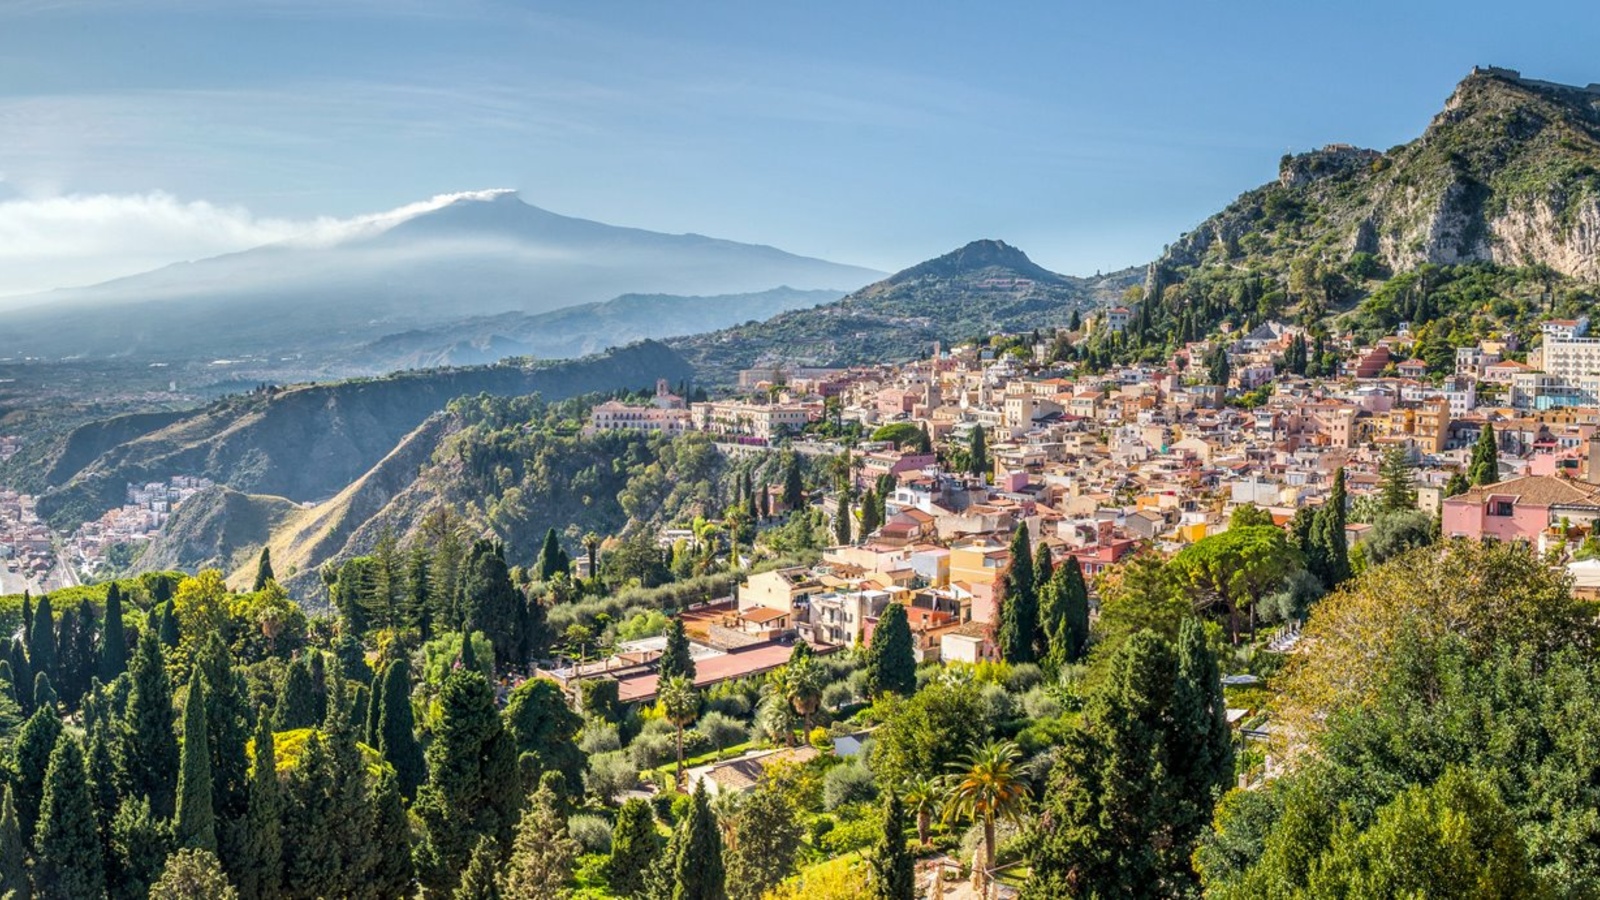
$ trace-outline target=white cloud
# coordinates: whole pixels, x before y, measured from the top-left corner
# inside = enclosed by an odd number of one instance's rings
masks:
[[[302,221],[256,216],[244,207],[183,200],[161,191],[141,194],[71,194],[52,196],[9,196],[0,190],[0,298],[64,287],[86,285],[154,269],[171,263],[199,259],[281,241],[302,241],[326,245],[355,235],[381,231],[401,221],[459,199],[481,199],[495,195],[495,191],[447,194],[385,212],[346,219],[323,218]]]

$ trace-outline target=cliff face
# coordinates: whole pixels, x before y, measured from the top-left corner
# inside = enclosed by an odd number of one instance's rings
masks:
[[[1516,266],[1544,264],[1569,277],[1600,282],[1600,87],[1579,88],[1526,80],[1507,70],[1478,70],[1462,81],[1419,139],[1383,152],[1338,145],[1284,159],[1276,182],[1251,191],[1172,245],[1159,264],[1170,272],[1203,265],[1211,258],[1244,259],[1281,271],[1296,257],[1308,255],[1339,263],[1359,252],[1371,253],[1393,272],[1426,263],[1446,264],[1485,261]]]

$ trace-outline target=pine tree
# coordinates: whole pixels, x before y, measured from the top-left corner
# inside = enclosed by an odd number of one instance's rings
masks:
[[[581,792],[585,758],[577,743],[577,736],[584,723],[582,717],[571,709],[566,695],[555,681],[548,678],[530,678],[512,690],[502,715],[505,727],[515,743],[519,768],[526,791],[534,789],[548,773],[559,773],[562,784],[556,788],[558,793]]]
[[[613,893],[624,898],[642,897],[646,887],[645,874],[660,851],[660,843],[649,804],[636,797],[626,801],[618,812],[612,835],[612,849],[606,870],[607,880]]]
[[[905,807],[898,793],[893,790],[885,790],[883,832],[869,855],[872,878],[868,893],[869,900],[912,900],[915,896],[915,861],[907,846],[905,833],[909,823]]]
[[[274,731],[287,731],[310,727],[318,723],[319,719],[315,711],[315,699],[313,687],[304,657],[296,657],[285,669],[282,683],[279,689],[277,703],[274,715]]]
[[[850,544],[852,535],[850,502],[848,496],[842,492],[838,495],[838,504],[834,524],[834,532],[835,542],[840,545]]]
[[[1380,465],[1378,493],[1381,507],[1387,511],[1402,511],[1416,508],[1417,497],[1413,473],[1413,467],[1406,448],[1399,446],[1394,446],[1385,451]]]
[[[696,670],[689,642],[681,618],[674,617],[669,625],[666,640],[666,644],[658,661],[658,673],[661,681],[680,676],[689,678],[692,682],[696,675]]]
[[[253,583],[252,591],[257,592],[264,589],[268,583],[276,581],[271,559],[270,547],[263,546],[258,558],[256,572]]]
[[[26,864],[26,847],[18,821],[12,788],[6,784],[0,797],[0,897],[10,897],[14,900],[26,900],[32,895]]]
[[[801,509],[805,504],[805,493],[798,454],[790,452],[787,456],[784,475],[783,496],[783,502],[787,510],[792,513]]]
[[[866,661],[868,690],[876,697],[884,693],[892,693],[908,698],[916,689],[914,648],[912,636],[904,607],[896,602],[889,602],[880,616],[868,648]]]
[[[177,800],[177,813],[174,829],[177,847],[200,849],[215,853],[217,843],[215,813],[212,800],[211,753],[206,724],[204,679],[196,667],[191,677],[184,715],[184,731],[180,761]]]
[[[53,679],[57,677],[56,659],[57,655],[55,625],[50,596],[46,594],[40,598],[34,612],[33,625],[29,638],[28,655],[33,674],[46,673]]]
[[[68,734],[59,741],[51,756],[44,783],[44,793],[35,845],[35,887],[39,900],[80,900],[104,896],[106,889],[101,843],[98,835],[82,749],[77,737]]]
[[[30,842],[35,832],[44,794],[44,780],[48,763],[60,738],[63,727],[60,718],[54,711],[42,709],[36,711],[23,725],[12,748],[11,768],[14,773],[15,801],[23,840]]]
[[[107,590],[98,664],[99,679],[108,684],[127,669],[126,640],[123,617],[121,593],[116,583],[112,582]]]
[[[674,883],[673,900],[727,900],[721,833],[710,805],[703,781],[696,787],[689,812],[680,828],[684,829],[683,837],[674,861]]]
[[[578,843],[570,837],[560,811],[558,798],[549,787],[542,787],[533,794],[516,828],[509,861],[498,883],[502,897],[530,900],[556,900],[564,895],[563,884],[570,878],[573,864],[579,852]]]
[[[372,830],[376,852],[369,879],[370,888],[375,897],[406,897],[411,895],[413,876],[410,828],[399,783],[394,774],[385,770],[380,775],[374,791]]]
[[[250,777],[247,821],[241,863],[237,870],[240,892],[244,900],[269,900],[278,896],[282,871],[282,823],[285,805],[282,786],[279,780],[273,732],[266,712],[263,708],[258,716],[254,742],[255,762]]]
[[[1034,639],[1038,631],[1039,611],[1030,538],[1025,524],[1018,524],[1011,543],[1011,562],[1003,582],[1004,588],[1001,604],[998,643],[1002,658],[1013,664],[1034,662]]]
[[[976,425],[972,430],[969,440],[968,457],[968,474],[978,478],[986,480],[992,468],[987,447],[987,438],[984,428],[980,425]]]
[[[1498,456],[1498,447],[1493,424],[1486,421],[1473,450],[1468,471],[1468,478],[1473,486],[1491,484],[1499,481]]]
[[[498,888],[499,848],[492,837],[485,835],[479,838],[471,853],[467,866],[461,874],[459,883],[451,894],[452,900],[501,900],[502,896]]]

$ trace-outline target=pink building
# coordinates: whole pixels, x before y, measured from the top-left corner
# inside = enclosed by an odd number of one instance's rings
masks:
[[[1504,541],[1520,540],[1535,543],[1541,533],[1564,518],[1573,524],[1588,523],[1600,518],[1600,485],[1541,475],[1533,475],[1475,487],[1465,493],[1443,500],[1441,531],[1447,537],[1492,538]]]

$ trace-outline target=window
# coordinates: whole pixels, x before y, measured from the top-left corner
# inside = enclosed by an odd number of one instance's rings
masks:
[[[1488,515],[1496,517],[1510,517],[1513,515],[1514,503],[1508,500],[1495,500],[1491,499],[1488,505]]]

